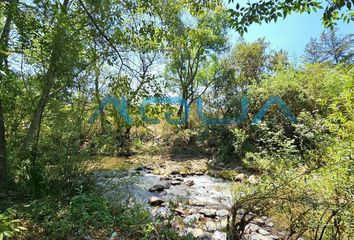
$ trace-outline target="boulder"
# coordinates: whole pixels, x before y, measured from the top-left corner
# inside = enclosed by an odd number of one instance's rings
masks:
[[[177,208],[173,210],[175,211],[174,212],[178,215],[183,216],[187,214],[187,210],[185,210],[182,208]]]
[[[161,192],[165,189],[163,185],[156,185],[152,187],[148,190],[151,192]]]
[[[170,184],[174,186],[177,185],[181,185],[181,181],[174,181],[176,180],[170,182]]]
[[[267,220],[265,224],[267,225],[265,226],[272,227],[274,226],[274,223],[269,220],[268,221]]]
[[[268,236],[272,234],[270,233],[266,230],[262,228],[260,228],[258,229],[258,233],[260,233],[261,235]]]
[[[196,228],[192,229],[187,229],[188,234],[189,233],[195,238],[203,240],[211,240],[211,236],[210,234],[203,231],[203,230],[199,228]]]
[[[227,228],[227,219],[221,219],[221,220],[217,222],[217,230],[223,230]]]
[[[160,180],[170,180],[173,178],[171,176],[165,175],[163,176],[162,177],[161,175]]]
[[[247,181],[251,184],[257,184],[258,182],[258,180],[255,175],[251,175],[248,179]]]
[[[171,215],[171,213],[167,207],[160,207],[158,208],[154,208],[152,211],[152,215],[155,217],[159,217],[163,219],[168,219]]]
[[[197,222],[202,216],[201,215],[201,214],[192,214],[194,215],[190,215],[186,217],[183,219],[183,223],[190,226]]]
[[[149,204],[153,206],[159,206],[163,204],[164,202],[163,200],[157,197],[151,197],[149,201]]]
[[[175,169],[171,171],[171,175],[176,175],[180,174],[181,170],[180,172],[180,169]]]
[[[237,181],[241,182],[244,181],[245,177],[246,179],[246,174],[242,173],[241,173],[237,175],[234,180]]]
[[[212,236],[212,240],[226,240],[227,238],[226,233],[221,232],[219,231],[215,231],[213,235]]]
[[[253,233],[251,234],[249,239],[252,240],[273,240],[273,238],[269,236],[264,236],[258,233]]]
[[[229,211],[225,209],[221,209],[217,211],[216,214],[217,216],[222,218],[228,216],[229,215]]]
[[[195,200],[189,200],[189,205],[193,206],[197,206],[201,207],[205,206],[205,203],[201,201]]]
[[[259,226],[255,224],[251,223],[250,223],[245,226],[245,230],[247,233],[251,233],[256,232],[259,228]]]
[[[202,209],[198,212],[200,213],[207,217],[213,218],[216,217],[216,210],[214,209]]]
[[[178,181],[183,182],[184,180],[182,177],[178,176],[173,178],[174,181]]]
[[[206,230],[210,232],[216,231],[217,229],[216,223],[212,221],[207,221],[205,227]]]

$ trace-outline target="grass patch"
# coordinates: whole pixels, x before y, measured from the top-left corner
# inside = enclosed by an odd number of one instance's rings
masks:
[[[145,209],[142,205],[135,203],[129,206],[122,204],[114,204],[96,193],[79,194],[68,199],[59,200],[52,198],[47,198],[25,202],[12,203],[11,217],[5,219],[8,223],[16,218],[16,226],[10,226],[9,228],[13,233],[11,239],[25,240],[30,239],[52,239],[57,240],[66,239],[70,240],[83,239],[109,239],[113,234],[117,236],[117,239],[130,239],[134,240],[147,239],[192,239],[178,236],[177,232],[173,230],[170,221],[153,221],[149,211]],[[10,204],[5,202],[1,202],[1,208],[5,208]],[[0,220],[0,227],[3,226]],[[21,230],[17,230],[19,225]]]
[[[209,175],[213,176],[214,177],[221,178],[227,180],[233,181],[237,178],[235,177],[241,173],[237,170],[229,169],[226,170],[213,171],[209,171]]]
[[[143,165],[140,163],[135,163],[131,161],[127,160],[127,158],[123,157],[97,157],[89,167],[91,171],[95,170],[106,171],[116,170],[117,171],[126,171],[133,168],[141,167]]]

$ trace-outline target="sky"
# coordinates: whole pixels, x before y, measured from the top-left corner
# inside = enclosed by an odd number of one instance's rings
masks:
[[[249,27],[248,32],[244,34],[245,41],[254,41],[259,38],[265,37],[266,41],[270,42],[272,49],[283,49],[287,51],[291,59],[298,61],[301,57],[303,55],[306,44],[310,41],[311,37],[319,37],[325,29],[322,24],[321,18],[323,14],[323,11],[318,11],[310,14],[306,13],[301,14],[293,13],[284,20],[280,19],[275,23],[266,23],[264,22],[260,25],[254,24]],[[349,33],[354,34],[354,22],[348,23],[338,22],[338,26],[339,34],[344,35]],[[233,29],[230,33],[230,41],[232,44],[236,43],[239,36]]]

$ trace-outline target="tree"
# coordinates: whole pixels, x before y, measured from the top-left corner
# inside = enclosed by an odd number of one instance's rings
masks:
[[[263,39],[259,39],[256,41],[251,43],[247,43],[243,40],[239,43],[235,45],[230,58],[230,64],[233,69],[235,73],[235,78],[239,83],[239,87],[244,88],[242,87],[247,86],[252,83],[257,83],[260,81],[262,73],[264,73],[266,70],[268,55],[266,51],[268,47],[268,43]]]
[[[332,30],[324,31],[319,39],[313,38],[310,41],[306,46],[305,51],[305,57],[306,61],[310,63],[322,62],[330,62],[335,64],[344,63],[352,63],[354,60],[354,34],[348,34],[344,36],[338,36],[338,29],[334,29]]]
[[[6,76],[7,69],[8,65],[7,59],[8,55],[7,53],[9,41],[9,37],[11,28],[11,25],[13,21],[14,11],[18,2],[19,1],[10,1],[7,8],[7,15],[4,26],[1,32],[0,41],[0,80],[2,81]],[[7,178],[7,168],[6,147],[5,124],[1,95],[0,98],[0,192],[4,192],[6,188]]]
[[[259,39],[253,42],[247,42],[243,39],[239,39],[241,40],[233,47],[231,51],[221,62],[219,77],[215,81],[213,96],[213,99],[217,99],[214,104],[217,109],[223,109],[226,115],[236,115],[235,110],[238,111],[242,95],[248,91],[250,85],[254,84],[255,85],[259,84],[265,76],[275,72],[277,70],[288,66],[287,53],[282,50],[277,51],[270,49],[269,44],[265,39]]]
[[[168,46],[167,54],[169,58],[169,62],[167,66],[167,78],[171,81],[171,85],[179,90],[181,97],[187,101],[187,105],[189,106],[206,91],[211,85],[214,79],[212,77],[208,79],[201,79],[198,75],[203,65],[211,64],[216,61],[216,56],[225,49],[226,43],[226,29],[227,25],[225,21],[225,10],[220,6],[214,10],[206,9],[194,15],[182,14],[178,14],[170,26],[170,36],[168,36]],[[183,110],[183,105],[181,105],[178,112],[178,116],[181,117]],[[188,22],[183,18],[189,18]],[[211,76],[216,74],[208,74]],[[185,126],[188,127],[188,122]]]

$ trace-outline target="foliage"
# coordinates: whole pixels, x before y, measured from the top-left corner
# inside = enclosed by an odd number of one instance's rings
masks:
[[[244,34],[250,25],[254,23],[261,24],[263,21],[267,23],[272,21],[276,22],[279,18],[285,18],[294,12],[303,13],[307,13],[316,12],[317,10],[325,8],[322,18],[322,21],[325,27],[333,27],[336,23],[336,21],[341,20],[348,23],[354,20],[354,16],[352,10],[354,6],[351,0],[341,1],[334,1],[322,2],[314,0],[299,1],[291,0],[287,0],[283,1],[279,0],[272,1],[266,0],[263,0],[253,3],[248,2],[246,6],[241,6],[238,2],[233,9],[229,10],[231,16],[230,19],[232,27],[236,29],[239,33]],[[229,3],[233,3],[235,0],[229,0]]]
[[[6,213],[2,214],[0,214],[0,240],[5,239],[11,239],[13,238],[22,231],[28,230],[22,226],[19,219],[15,219],[16,215],[17,215],[15,210],[11,209],[7,209]]]
[[[326,72],[327,76],[317,86],[316,79],[313,75],[307,74],[306,82],[301,83],[302,73],[298,72],[286,81],[272,81],[271,89],[277,90],[284,98],[300,95],[293,95],[293,90],[302,92],[301,97],[307,99],[316,99],[309,109],[305,104],[299,111],[298,122],[290,127],[280,121],[273,121],[278,117],[268,117],[266,123],[256,126],[251,126],[248,135],[255,145],[257,150],[247,152],[243,161],[246,168],[263,173],[259,183],[254,185],[238,185],[235,189],[235,202],[233,209],[232,231],[230,234],[236,239],[240,239],[244,234],[244,226],[252,220],[246,217],[251,211],[255,216],[270,215],[283,227],[288,230],[289,237],[298,238],[302,236],[311,239],[344,239],[352,234],[350,225],[353,220],[350,212],[354,206],[350,199],[352,194],[349,186],[352,179],[353,127],[353,92],[352,69],[338,67],[329,69],[324,65],[313,65],[307,67],[306,72],[315,70],[318,76],[321,71]],[[266,93],[264,87],[270,85],[262,83],[258,86],[254,86],[253,91]],[[237,213],[242,208],[246,211],[238,218]],[[293,99],[289,104],[300,103],[298,99]],[[287,86],[282,95],[283,84]],[[298,109],[296,105],[292,105],[294,110]],[[336,79],[341,75],[340,82]]]
[[[110,237],[113,232],[128,239],[181,239],[172,229],[169,221],[153,220],[148,211],[138,204],[113,204],[93,190],[93,179],[87,174],[88,166],[102,156],[131,155],[136,151],[154,154],[163,147],[185,153],[187,147],[199,154],[200,138],[224,164],[220,175],[233,179],[238,172],[230,167],[241,164],[246,171],[257,172],[261,181],[258,185],[248,185],[238,188],[246,194],[236,197],[234,209],[245,208],[249,212],[277,215],[293,235],[313,238],[344,238],[353,220],[351,215],[353,142],[353,76],[351,36],[339,37],[333,31],[322,36],[321,42],[313,41],[309,48],[319,63],[296,66],[289,64],[286,50],[272,51],[264,38],[250,43],[240,40],[229,54],[225,54],[229,47],[227,35],[230,25],[242,35],[252,23],[269,22],[296,12],[310,12],[325,6],[323,1],[259,1],[227,10],[222,0],[155,0],[95,1],[91,0],[35,1],[7,0],[0,3],[0,197],[7,197],[0,205],[1,209],[14,208],[0,215],[0,236],[28,239],[78,239],[92,236],[98,239]],[[199,98],[204,99],[211,115],[230,118],[239,115],[242,97],[247,96],[250,103],[248,114],[251,119],[271,96],[276,95],[282,98],[297,117],[297,123],[290,123],[276,106],[272,107],[261,125],[253,126],[248,120],[241,126],[213,126],[197,123],[195,114],[185,126],[164,127],[162,122],[158,127],[148,128],[139,115],[139,105],[144,98],[170,95],[177,93],[186,99],[189,107]],[[329,1],[323,17],[324,26],[331,26],[339,19],[349,22],[353,20],[352,1]],[[132,125],[127,124],[111,105],[104,109],[98,107],[99,120],[92,124],[87,120],[108,95],[126,98],[129,115],[135,120]],[[167,111],[180,118],[183,108],[170,105],[153,104],[146,111],[147,117],[161,119]],[[238,222],[234,219],[232,225],[233,233],[241,238],[245,219]],[[126,162],[118,166],[107,160],[107,165],[126,170],[132,166]],[[21,231],[24,224],[30,231]]]

